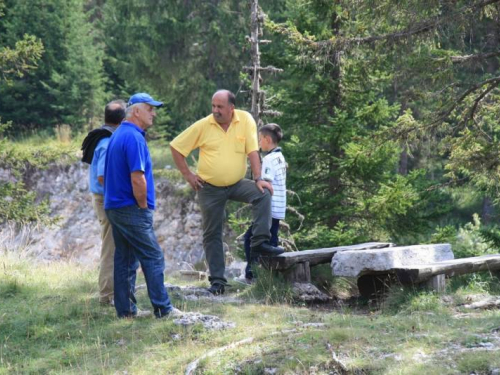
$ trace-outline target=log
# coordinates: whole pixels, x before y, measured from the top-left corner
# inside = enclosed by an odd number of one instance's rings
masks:
[[[440,275],[452,276],[482,271],[495,271],[500,270],[500,254],[496,254],[492,255],[489,255],[451,260],[405,267],[406,268],[395,268],[394,271],[402,284],[418,284],[426,281],[435,276]]]
[[[490,298],[489,299],[472,303],[470,304],[464,305],[464,308],[471,309],[486,309],[499,308],[500,306],[500,299]]]
[[[273,257],[262,257],[262,264],[264,268],[274,270],[285,270],[299,263],[309,262],[310,267],[323,263],[330,263],[332,258],[337,252],[349,250],[362,250],[392,247],[393,243],[385,243],[371,242],[356,245],[335,247],[300,251],[296,252],[289,252]]]

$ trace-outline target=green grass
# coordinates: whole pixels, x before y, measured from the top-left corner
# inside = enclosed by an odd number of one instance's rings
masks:
[[[116,320],[113,309],[98,305],[96,294],[97,270],[69,263],[57,262],[46,264],[23,258],[10,253],[2,253],[0,259],[0,374],[32,373],[109,374],[119,373],[140,374],[156,373],[182,374],[188,364],[210,351],[252,337],[254,341],[217,354],[199,363],[199,374],[263,374],[265,368],[276,368],[279,374],[311,373],[326,374],[333,371],[328,344],[350,369],[371,374],[447,374],[478,372],[486,373],[500,366],[499,350],[485,350],[484,343],[490,342],[498,348],[499,342],[493,331],[500,326],[500,314],[498,310],[475,312],[468,315],[456,316],[463,310],[454,304],[444,304],[441,297],[430,293],[409,291],[404,296],[394,297],[392,303],[399,304],[399,309],[358,307],[314,309],[283,302],[276,296],[286,290],[280,283],[272,290],[273,279],[262,280],[260,286],[230,288],[229,293],[243,299],[243,303],[216,303],[204,301],[184,301],[173,299],[174,305],[186,311],[197,311],[218,316],[224,320],[236,322],[236,328],[217,332],[207,331],[201,325],[185,328],[177,326],[169,319]],[[140,309],[150,309],[145,290],[138,291]],[[324,327],[303,327],[308,323],[323,323]]]

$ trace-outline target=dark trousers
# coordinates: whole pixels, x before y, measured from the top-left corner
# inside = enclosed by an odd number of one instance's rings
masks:
[[[224,276],[225,270],[225,259],[222,239],[226,205],[227,201],[230,200],[252,204],[253,223],[252,227],[253,235],[251,239],[251,247],[256,246],[270,240],[271,214],[271,193],[266,189],[262,194],[253,181],[247,179],[243,179],[233,185],[225,187],[218,187],[205,183],[202,189],[198,190],[198,196],[203,222],[203,245],[210,273],[209,281],[213,284],[217,283],[222,284],[228,283]]]
[[[251,255],[251,248],[252,226],[250,226],[247,230],[244,236],[244,245],[245,253],[247,264],[245,270],[245,277],[248,279],[253,279],[253,273],[251,267],[253,261]],[[278,235],[280,219],[274,219],[273,217],[270,232],[271,237],[270,240],[270,244],[273,246],[278,246]]]

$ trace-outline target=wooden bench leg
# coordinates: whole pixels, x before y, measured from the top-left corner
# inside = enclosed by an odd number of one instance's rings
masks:
[[[310,262],[302,262],[297,264],[285,272],[285,279],[290,282],[311,283]]]
[[[446,282],[445,275],[441,274],[442,275],[438,275],[434,276],[430,279],[424,283],[425,287],[430,290],[435,291],[439,293],[443,293],[445,290],[446,286]]]

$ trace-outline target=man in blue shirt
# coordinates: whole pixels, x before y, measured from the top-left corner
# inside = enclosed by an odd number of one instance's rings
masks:
[[[164,272],[165,264],[163,252],[158,243],[153,228],[153,211],[155,207],[155,195],[152,163],[145,137],[145,132],[153,123],[157,107],[161,107],[164,103],[156,101],[147,93],[138,93],[131,97],[126,108],[125,119],[110,140],[105,165],[105,208],[107,216],[112,226],[115,243],[114,290],[115,307],[119,318],[138,316],[135,293],[136,272],[140,262],[145,278],[149,296],[155,316],[159,318],[182,314],[171,303],[164,285]]]
[[[117,128],[124,118],[126,103],[121,100],[116,100],[107,104],[105,108],[104,120],[105,124],[101,127],[90,132],[85,139],[82,146],[83,154],[82,161],[90,163],[89,174],[89,185],[92,196],[93,207],[100,224],[102,245],[101,246],[100,264],[98,284],[99,284],[99,300],[101,304],[108,305],[113,305],[113,297],[114,293],[113,282],[114,256],[115,246],[113,239],[111,226],[106,216],[104,209],[104,168],[107,149],[111,135]]]

